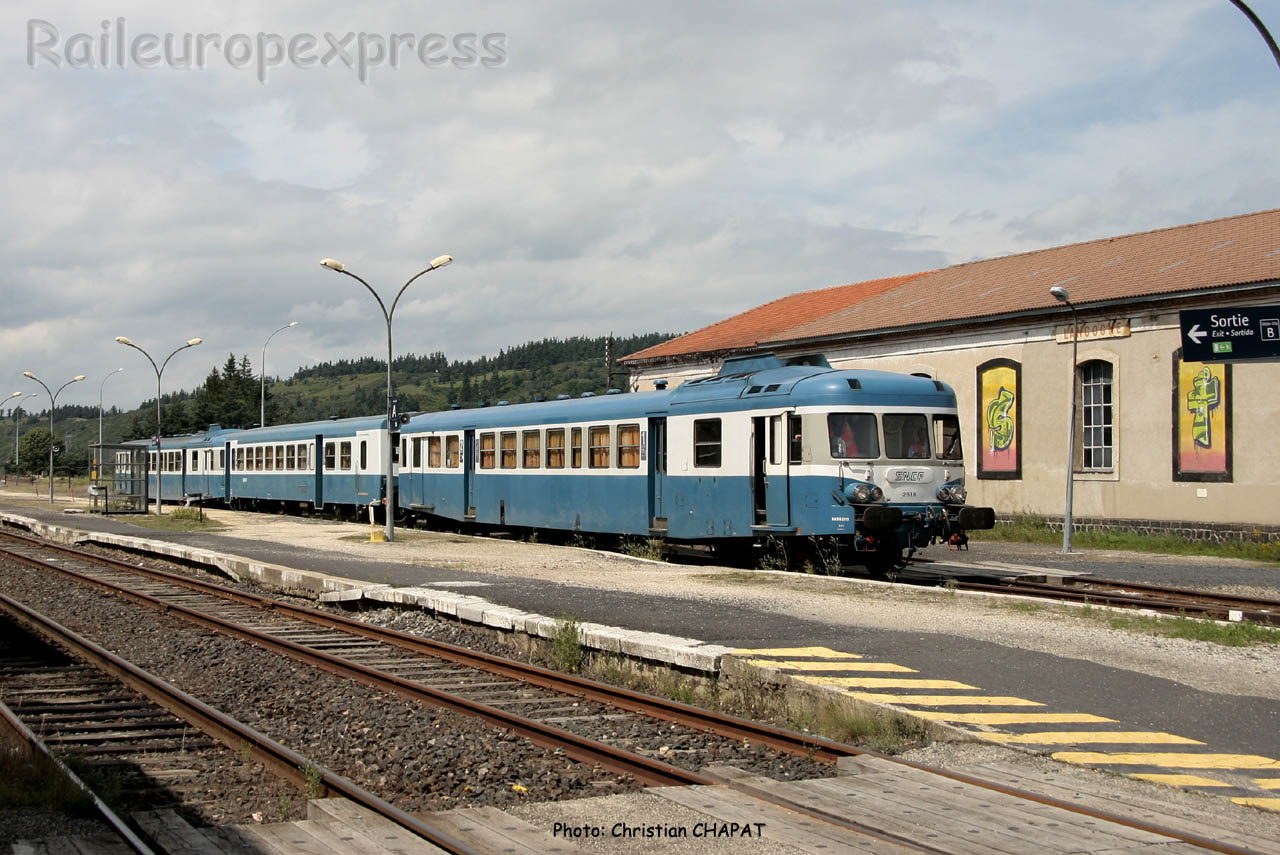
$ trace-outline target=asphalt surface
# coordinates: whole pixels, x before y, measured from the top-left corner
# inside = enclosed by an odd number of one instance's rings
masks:
[[[66,526],[115,532],[187,544],[287,566],[382,584],[440,586],[479,596],[498,604],[553,616],[572,615],[579,620],[694,638],[735,648],[827,647],[884,659],[935,677],[972,684],[988,694],[1033,698],[1052,710],[1086,712],[1124,722],[1126,729],[1160,731],[1204,741],[1218,751],[1280,758],[1280,703],[1263,697],[1214,694],[1170,681],[1078,659],[1016,649],[974,638],[932,632],[853,628],[720,603],[712,605],[692,598],[647,596],[621,590],[602,590],[516,576],[355,559],[348,555],[209,534],[163,532],[131,526],[125,519],[55,513],[27,507],[7,507],[0,499],[0,509]],[[927,554],[941,564],[995,562],[1092,573],[1102,577],[1176,586],[1241,585],[1274,590],[1280,599],[1280,568],[1229,561],[1110,552],[1063,556],[1044,546],[975,542],[969,551],[952,552],[936,547]]]

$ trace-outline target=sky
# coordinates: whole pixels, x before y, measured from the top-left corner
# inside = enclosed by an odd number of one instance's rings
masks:
[[[153,1],[6,3],[0,14],[0,354],[0,394],[40,392],[26,407],[38,412],[48,401],[26,370],[53,387],[84,373],[57,401],[132,408],[155,395],[156,375],[142,354],[114,342],[127,335],[158,362],[193,336],[205,343],[176,355],[163,373],[163,390],[193,389],[232,353],[261,369],[264,342],[280,326],[265,353],[272,378],[318,362],[386,355],[386,320],[361,284],[318,264],[331,256],[368,281],[389,306],[398,289],[439,254],[456,258],[407,288],[394,313],[394,351],[468,359],[540,337],[692,330],[786,294],[1084,240],[1268,209],[1280,206],[1280,70],[1253,25],[1227,0],[885,0],[730,2],[226,2],[199,9]],[[1280,35],[1280,0],[1251,0],[1253,10]]]

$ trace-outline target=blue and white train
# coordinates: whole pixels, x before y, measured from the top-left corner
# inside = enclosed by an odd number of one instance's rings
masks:
[[[964,465],[954,391],[939,380],[878,371],[832,370],[820,356],[785,360],[769,355],[727,361],[718,375],[657,391],[416,414],[392,436],[397,508],[409,523],[416,520],[660,539],[670,544],[740,555],[763,543],[783,545],[793,560],[813,558],[885,570],[916,549],[938,541],[963,542],[966,531],[993,526],[993,509],[966,506]],[[212,427],[206,433],[163,440],[162,473],[166,500],[193,493],[242,508],[281,505],[346,512],[384,504],[386,418],[370,417],[241,430]],[[151,491],[155,491],[155,455],[152,451]]]

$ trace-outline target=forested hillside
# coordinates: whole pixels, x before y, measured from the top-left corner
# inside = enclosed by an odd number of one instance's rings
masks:
[[[450,362],[442,352],[397,357],[393,362],[393,380],[402,412],[429,411],[503,401],[517,403],[564,394],[577,396],[585,392],[602,392],[611,386],[627,392],[626,374],[615,369],[610,385],[605,359],[607,337],[547,338],[501,350],[497,355]],[[323,363],[300,370],[288,379],[269,378],[266,388],[267,424],[384,413],[386,402],[385,361],[367,357]],[[200,430],[215,422],[226,427],[249,427],[258,423],[261,380],[248,356],[228,354],[221,367],[213,367],[199,389],[165,394],[162,400],[163,434],[172,435]],[[88,469],[88,445],[98,440],[98,408],[83,406],[58,406],[55,433],[59,450],[54,467],[61,472],[81,474]],[[13,472],[14,426],[21,428],[19,468],[24,472],[46,469],[49,445],[48,411],[23,410],[0,431],[0,461],[6,461],[5,472]],[[153,437],[156,424],[156,401],[152,398],[131,410],[108,409],[102,422],[105,442]],[[652,333],[614,338],[612,352],[615,359],[672,338],[675,333]]]

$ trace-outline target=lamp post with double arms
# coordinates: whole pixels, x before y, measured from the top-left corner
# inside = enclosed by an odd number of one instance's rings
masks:
[[[105,385],[105,381],[115,374],[121,372],[125,369],[122,366],[109,373],[105,376],[100,384],[99,417],[99,440],[98,445],[101,446],[103,442],[103,392]]]
[[[157,419],[155,439],[156,453],[156,473],[157,477],[156,512],[157,516],[162,515],[162,477],[163,465],[161,453],[161,377],[164,369],[173,356],[185,349],[196,346],[202,343],[202,338],[192,338],[169,354],[161,365],[157,367],[155,362],[147,351],[133,343],[128,337],[118,336],[114,339],[119,343],[137,350],[145,356],[155,371],[157,379],[157,396],[156,403]]]
[[[1062,554],[1072,553],[1074,455],[1076,435],[1077,405],[1077,365],[1079,324],[1076,309],[1066,288],[1059,286],[1050,287],[1050,293],[1054,298],[1068,306],[1072,314],[1072,325],[1071,336],[1072,346],[1070,383],[1071,383],[1069,426],[1067,449],[1066,486]]]
[[[54,471],[53,467],[54,447],[54,411],[56,407],[56,398],[65,388],[75,382],[84,381],[85,375],[78,375],[65,383],[55,392],[50,391],[49,387],[32,372],[26,371],[24,376],[40,384],[50,396],[50,406],[49,425],[50,439],[48,468],[49,484],[49,501],[52,505],[54,498]]]
[[[262,373],[260,393],[260,420],[259,425],[265,428],[265,384],[266,374],[265,355],[267,346],[272,338],[279,332],[293,327],[297,325],[298,321],[293,321],[275,330],[267,339],[263,346],[261,368]]]
[[[398,291],[389,311],[380,296],[365,280],[345,269],[344,263],[328,257],[320,262],[324,267],[346,275],[358,281],[373,295],[384,315],[387,334],[387,370],[386,385],[387,407],[387,427],[386,448],[383,455],[386,498],[385,539],[389,542],[394,541],[394,525],[395,503],[393,452],[391,442],[397,426],[392,424],[395,414],[392,380],[392,319],[399,300],[409,285],[425,274],[453,262],[453,256],[441,255],[432,260],[429,266],[411,277]]]

